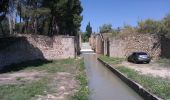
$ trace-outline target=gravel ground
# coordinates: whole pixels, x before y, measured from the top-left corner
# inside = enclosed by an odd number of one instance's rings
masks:
[[[162,66],[156,63],[152,62],[149,64],[136,64],[125,61],[119,66],[124,66],[135,70],[140,72],[142,74],[149,75],[147,74],[157,77],[167,78],[170,79],[170,68],[166,67],[162,67]]]

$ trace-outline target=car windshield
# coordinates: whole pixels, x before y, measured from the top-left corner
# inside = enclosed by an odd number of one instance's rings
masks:
[[[147,55],[147,54],[143,52],[140,52],[136,54],[140,55]]]

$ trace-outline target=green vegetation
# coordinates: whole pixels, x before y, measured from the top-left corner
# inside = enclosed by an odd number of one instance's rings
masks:
[[[111,33],[112,31],[112,25],[110,24],[103,24],[103,25],[99,27],[100,31],[100,33]]]
[[[78,92],[76,92],[74,96],[71,98],[74,100],[88,100],[89,98],[89,92],[90,94],[88,87],[87,86],[88,84],[85,71],[84,72],[85,68],[84,66],[84,62],[83,59],[80,63],[81,68],[80,66],[79,71],[79,72],[77,76],[76,77],[80,82],[80,90],[79,88]]]
[[[122,66],[118,66],[115,68],[124,74],[129,78],[145,87],[147,89],[151,92],[162,98],[166,100],[170,98],[170,81],[169,79],[165,79],[158,77],[154,77],[150,75],[146,75],[138,74],[140,73],[132,69],[127,68],[127,67]],[[105,61],[110,64],[118,64],[122,62],[124,60],[121,58],[114,58],[103,56],[101,56],[100,59],[103,59],[101,60]],[[167,60],[162,61],[164,62]]]
[[[142,21],[138,22],[138,32],[143,33],[147,33],[154,34],[161,33],[163,28],[163,22],[159,21],[157,21],[150,19],[149,19]]]
[[[105,61],[110,64],[119,64],[125,60],[124,58],[117,58],[105,56],[100,56],[99,58],[104,61]]]
[[[45,71],[49,73],[64,72],[74,72],[74,71],[78,65],[77,66],[77,62],[73,59],[65,59],[61,60],[47,61],[41,60],[37,60],[24,62],[17,64],[15,64],[5,67],[6,68],[0,71],[1,73],[14,72],[22,70],[32,70],[41,71]]]
[[[170,59],[164,58],[162,58],[156,61],[156,62],[162,66],[163,67],[170,67]]]
[[[80,0],[31,0],[3,0],[0,2],[0,35],[5,36],[7,33],[4,34],[6,26],[2,24],[1,24],[5,19],[8,23],[7,27],[10,31],[10,35],[13,35],[14,32],[30,34],[38,34],[52,36],[56,34],[69,35],[73,36],[77,35],[78,32],[81,24],[80,24],[82,20],[81,12],[83,11]],[[20,19],[20,23],[16,23],[15,19],[19,18]]]
[[[2,20],[4,20],[8,10],[8,4],[9,0],[2,0],[4,1],[0,1],[0,28],[2,35],[6,36],[5,31],[3,27],[3,26],[7,26],[5,25],[6,23],[4,25],[4,21]]]
[[[78,88],[78,92],[74,93],[76,94],[70,99],[77,100],[87,100],[89,95],[89,91],[87,85],[87,81],[86,76],[83,59],[62,59],[64,60],[46,61],[39,61],[41,60],[26,62],[14,65],[11,65],[11,67],[15,67],[11,70],[5,70],[5,73],[12,72],[12,73],[20,71],[25,71],[32,72],[36,71],[39,72],[44,72],[49,73],[45,76],[40,77],[40,79],[36,80],[31,81],[33,82],[25,82],[21,84],[10,85],[0,85],[0,98],[3,100],[29,100],[34,97],[38,95],[46,95],[48,92],[52,93],[53,93],[53,88],[54,88],[52,84],[54,80],[51,76],[56,75],[57,72],[66,72],[71,74],[75,76],[75,77],[80,83],[80,87]],[[24,77],[16,77],[17,82],[18,81],[22,81],[23,78],[24,80]],[[58,83],[53,83],[56,84]],[[17,67],[18,65],[18,69]],[[47,92],[45,92],[46,90]]]
[[[29,84],[15,85],[4,85],[0,86],[0,98],[3,100],[30,100],[32,96],[33,97],[37,95],[40,95],[44,93],[44,90],[46,90],[48,82],[48,79],[46,78],[44,78],[42,79]]]
[[[64,72],[74,73],[76,69],[77,66],[78,68],[77,61],[74,59],[64,59],[62,60],[58,60],[52,61],[49,63],[42,64],[41,66],[36,66],[38,67],[32,66],[30,66],[25,69],[26,70],[34,70],[41,71],[45,71],[49,73]]]
[[[89,22],[86,27],[86,32],[84,33],[82,33],[82,38],[83,42],[85,42],[89,41],[89,39],[92,33],[92,28],[90,24],[90,22]]]
[[[123,67],[119,67],[115,68],[117,69],[124,74],[128,76],[127,77],[135,81],[140,84],[146,88],[151,92],[162,98],[166,100],[170,98],[170,80],[165,79],[151,76],[149,75],[142,75],[137,72],[137,71],[121,66]]]
[[[120,27],[119,27],[116,29],[112,28],[112,25],[110,24],[105,24],[101,26],[100,27],[100,33],[112,33],[111,37],[112,36],[121,36],[125,37],[131,34],[155,34],[161,36],[163,36],[167,38],[170,38],[170,14],[168,14],[161,20],[157,20],[149,19],[138,21],[137,26],[135,27],[130,26],[132,25],[124,24],[124,26]]]

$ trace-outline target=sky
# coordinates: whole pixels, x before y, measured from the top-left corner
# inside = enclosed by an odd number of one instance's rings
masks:
[[[138,21],[144,20],[150,18],[150,19],[159,20],[163,19],[169,12],[170,15],[170,0],[81,0],[81,3],[83,7],[83,13],[82,11],[83,20],[81,24],[81,31],[83,31],[84,32],[89,21],[92,27],[94,33],[99,31],[99,27],[103,25],[104,24],[112,24],[113,29],[114,28],[121,27],[125,24],[131,25],[132,26],[136,26]]]

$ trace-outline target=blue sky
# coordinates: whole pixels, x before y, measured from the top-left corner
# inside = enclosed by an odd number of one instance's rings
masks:
[[[165,15],[169,13],[170,15],[170,0],[81,0],[82,5],[84,10],[83,11],[82,16],[83,14],[83,19],[81,29],[83,31],[85,31],[86,25],[90,22],[93,29],[93,31],[98,32],[99,30],[99,26],[103,25],[104,24],[112,24],[113,29],[114,28],[121,27],[125,24],[130,24],[128,25],[136,26],[138,21],[143,20],[150,18],[156,20],[161,20]]]

